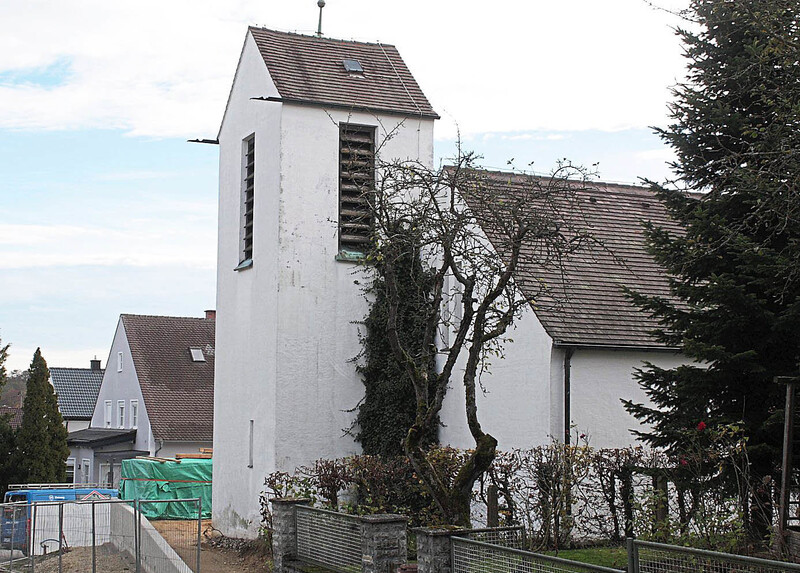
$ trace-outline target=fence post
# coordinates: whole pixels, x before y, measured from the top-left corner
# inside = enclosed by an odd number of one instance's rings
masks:
[[[452,560],[451,539],[459,530],[436,528],[415,528],[411,530],[416,534],[417,544],[417,551],[418,573],[452,573],[453,564]]]
[[[63,514],[64,504],[62,501],[58,506],[58,535],[59,537],[58,542],[59,546],[58,565],[58,573],[63,573],[62,559],[63,553],[63,542],[64,538],[63,531]]]
[[[141,573],[141,504],[140,500],[134,500],[134,518],[135,564],[136,573]]]
[[[288,573],[284,563],[297,556],[297,533],[295,507],[299,505],[308,505],[311,500],[304,498],[276,498],[271,500],[272,510],[272,546],[274,573]]]
[[[13,571],[14,539],[15,541],[15,524],[18,517],[18,506],[13,502],[10,506],[11,522],[11,533],[9,549],[9,554],[8,571]]]
[[[406,563],[407,551],[407,519],[404,515],[388,514],[378,514],[361,517],[362,573],[393,573],[401,565]]]
[[[202,525],[202,498],[198,498],[197,502],[198,510],[197,527],[196,550],[196,569],[195,573],[200,573],[201,563],[201,539],[202,531],[201,533]]]
[[[31,573],[35,573],[35,569],[36,525],[37,503],[31,503],[31,535],[29,545],[30,569]]]
[[[93,499],[91,502],[91,514],[92,530],[91,534],[92,542],[92,573],[96,573],[96,520],[95,505],[96,503]]]
[[[628,573],[639,573],[639,569],[638,550],[635,539],[629,536],[626,540],[627,553],[628,567],[627,569]]]

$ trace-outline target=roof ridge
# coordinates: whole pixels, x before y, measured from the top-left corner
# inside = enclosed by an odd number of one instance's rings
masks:
[[[213,321],[216,320],[212,318],[198,317],[187,317],[183,316],[163,315],[134,314],[134,313],[121,313],[120,317],[152,318],[174,319],[181,320],[209,321]]]
[[[285,30],[280,30],[259,26],[250,25],[247,30],[256,30],[284,35],[291,36],[296,36],[311,39],[317,41],[324,41],[336,43],[350,43],[374,46],[383,46],[395,48],[397,47],[393,44],[389,44],[378,41],[369,41],[350,39],[336,38],[325,36],[318,36],[315,34],[307,34],[295,31]]]

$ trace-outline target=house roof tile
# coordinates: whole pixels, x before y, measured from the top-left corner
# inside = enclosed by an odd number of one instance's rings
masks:
[[[574,185],[573,205],[561,207],[559,214],[572,225],[591,235],[595,244],[566,257],[560,265],[536,265],[522,261],[514,278],[526,295],[536,299],[532,306],[543,326],[556,344],[601,347],[665,348],[651,333],[660,326],[657,321],[631,303],[622,290],[627,287],[641,293],[669,298],[670,293],[667,274],[646,249],[643,222],[650,221],[673,232],[681,232],[679,225],[669,218],[662,204],[651,190],[643,187],[595,182],[584,185]],[[537,178],[526,175],[497,172],[481,172],[480,179],[494,197],[517,196]],[[502,240],[497,231],[484,224],[484,230],[496,249]],[[465,198],[472,209],[481,208],[466,193]],[[534,199],[525,207],[533,211],[539,208]],[[539,291],[542,284],[546,286],[544,294]]]
[[[54,367],[49,369],[52,384],[57,395],[59,411],[65,419],[74,419],[91,420],[100,388],[102,382],[104,370],[99,369],[66,368]]]
[[[213,418],[215,324],[214,319],[122,314],[121,318],[127,338],[153,434],[156,439],[198,441],[212,440]],[[193,361],[190,348],[202,349],[205,361]]]
[[[23,412],[23,408],[19,407],[4,406],[0,406],[0,417],[4,416],[9,415],[9,419],[10,425],[12,429],[18,429],[22,422]]]
[[[434,118],[438,117],[395,47],[387,44],[358,42],[281,32],[252,26],[249,30],[253,37],[282,99],[286,101],[352,109]],[[363,68],[363,74],[348,72],[343,65],[345,59],[358,61]]]

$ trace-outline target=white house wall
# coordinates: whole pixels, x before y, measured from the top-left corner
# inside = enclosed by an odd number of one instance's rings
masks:
[[[145,451],[150,451],[153,444],[150,424],[138,379],[132,360],[130,351],[122,320],[120,319],[115,333],[106,367],[91,422],[91,427],[100,428],[105,428],[105,401],[109,399],[112,403],[112,411],[111,428],[118,430],[117,403],[120,399],[125,401],[125,418],[124,428],[131,429],[130,404],[132,400],[138,400],[138,418],[135,449]],[[121,351],[123,356],[123,366],[122,371],[118,373],[118,355]]]
[[[478,389],[477,401],[478,417],[484,431],[498,439],[498,448],[502,450],[532,447],[548,442],[551,425],[550,367],[552,342],[533,312],[527,308],[508,335],[514,341],[505,343],[503,359],[497,358],[492,361],[490,371],[483,374],[481,380],[486,393]],[[467,427],[465,409],[465,395],[462,381],[463,361],[462,368],[456,368],[442,409],[441,420],[444,426],[440,431],[440,443],[462,448],[474,448],[475,444]]]
[[[214,488],[213,516],[216,524],[230,535],[252,535],[258,523],[258,494],[263,488],[264,477],[274,469],[275,402],[276,366],[277,307],[278,212],[280,181],[280,139],[281,103],[250,100],[254,97],[275,96],[277,92],[253,39],[248,33],[230,96],[229,104],[220,133],[220,185],[216,330],[213,482],[219,485]],[[242,173],[242,141],[256,133],[253,250],[254,265],[246,270],[234,271],[240,260],[240,232]],[[248,468],[250,420],[253,420],[254,464]]]
[[[352,410],[363,397],[363,386],[352,361],[360,352],[357,321],[367,316],[368,306],[357,280],[364,278],[355,265],[335,260],[338,252],[337,227],[339,192],[339,123],[376,126],[376,142],[382,161],[418,159],[432,166],[433,122],[357,113],[285,105],[281,124],[282,160],[278,302],[279,309],[277,360],[277,383],[276,468],[288,471],[322,457],[337,457],[356,453],[361,449],[344,431],[352,425],[355,414]]]
[[[683,355],[663,352],[650,352],[623,350],[576,349],[571,359],[571,414],[573,433],[586,434],[592,446],[600,448],[626,446],[635,442],[635,437],[630,433],[630,429],[642,429],[637,420],[625,410],[620,399],[630,399],[642,403],[648,403],[647,396],[634,380],[634,368],[643,367],[646,361],[664,368],[672,368],[688,362]],[[563,436],[563,414],[561,430]]]

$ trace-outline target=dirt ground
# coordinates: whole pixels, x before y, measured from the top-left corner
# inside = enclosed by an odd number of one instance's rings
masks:
[[[219,543],[219,538],[212,536],[213,529],[211,525],[211,520],[203,520],[201,524],[201,573],[265,573],[269,571],[267,556],[255,546],[246,542],[242,543],[232,543],[233,547],[225,547],[224,543]],[[155,528],[173,548],[184,561],[193,569],[196,562],[196,549],[197,523],[193,521],[167,520],[155,520],[151,522]]]
[[[201,573],[267,573],[269,570],[266,557],[261,552],[250,549],[238,550],[212,546],[204,542],[201,546]],[[117,552],[113,552],[104,546],[97,548],[97,571],[105,573],[130,573],[135,571],[135,565],[134,561]],[[72,549],[64,554],[62,558],[63,573],[85,573],[91,571],[91,548],[82,547]],[[36,573],[58,573],[58,558],[56,554],[36,561]],[[188,564],[194,569],[194,561]]]
[[[106,573],[126,573],[135,571],[135,563],[118,552],[112,550],[106,546],[99,546],[96,552],[96,570]],[[90,547],[74,548],[63,554],[62,561],[63,573],[84,573],[92,571],[92,552]],[[59,560],[57,554],[37,560],[35,568],[36,573],[59,573]]]

